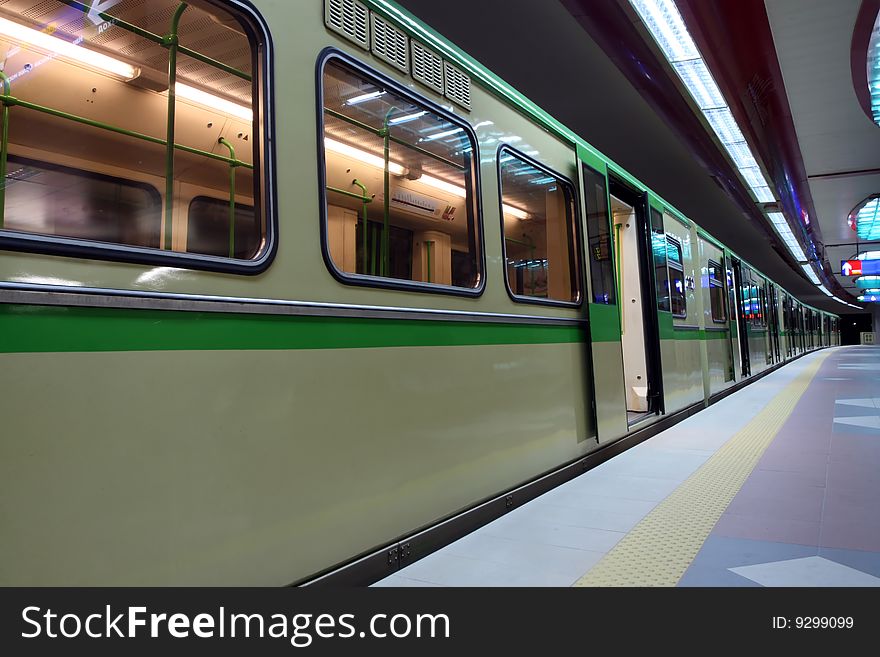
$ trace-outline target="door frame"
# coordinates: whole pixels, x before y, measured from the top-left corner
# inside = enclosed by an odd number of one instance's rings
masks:
[[[633,208],[636,221],[640,287],[642,306],[645,357],[646,365],[648,414],[659,415],[665,413],[663,390],[659,316],[657,301],[655,277],[655,264],[653,260],[652,242],[655,232],[665,234],[662,230],[662,214],[659,232],[651,219],[652,207],[649,200],[647,191],[643,192],[633,188],[622,179],[609,170],[608,179],[609,196],[613,196]]]

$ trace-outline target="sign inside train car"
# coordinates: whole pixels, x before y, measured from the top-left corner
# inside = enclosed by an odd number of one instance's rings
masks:
[[[851,276],[872,275],[876,275],[880,274],[880,260],[845,260],[841,262],[841,271],[842,275],[847,277]]]

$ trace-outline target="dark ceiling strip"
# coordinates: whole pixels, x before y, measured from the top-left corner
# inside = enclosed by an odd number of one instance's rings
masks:
[[[874,168],[870,169],[866,169],[846,171],[826,173],[822,174],[809,175],[808,179],[812,180],[817,179],[843,178],[848,177],[855,177],[865,175],[872,175],[880,173],[880,168]]]
[[[848,242],[832,244],[825,245],[826,248],[848,247],[855,246],[867,245],[872,244],[880,244],[880,240],[862,240],[855,239],[851,242]]]

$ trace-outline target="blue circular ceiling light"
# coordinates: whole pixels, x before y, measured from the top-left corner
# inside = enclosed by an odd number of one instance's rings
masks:
[[[872,30],[867,52],[867,76],[871,107],[871,110],[874,122],[880,125],[880,13],[878,13]]]
[[[850,226],[857,234],[860,240],[876,240],[880,239],[880,194],[875,194],[865,199],[851,211],[848,217],[848,222]]]

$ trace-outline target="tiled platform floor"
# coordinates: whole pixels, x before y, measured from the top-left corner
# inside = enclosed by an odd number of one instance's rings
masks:
[[[880,347],[835,348],[823,362],[796,407],[714,527],[679,582],[679,586],[880,586],[880,373]],[[398,572],[374,586],[571,586],[605,556],[625,535],[744,426],[820,354],[802,357],[681,423]]]

